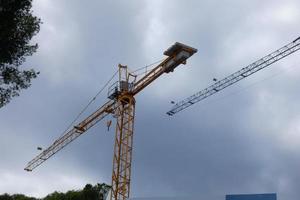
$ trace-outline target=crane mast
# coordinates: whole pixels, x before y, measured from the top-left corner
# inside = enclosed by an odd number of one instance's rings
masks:
[[[113,85],[112,94],[109,93],[109,97],[116,102],[117,107],[114,112],[114,117],[116,117],[115,143],[114,146],[112,180],[111,199],[128,199],[130,191],[130,183],[131,167],[132,155],[133,135],[134,127],[135,105],[135,97],[129,92],[133,89],[133,85],[136,77],[135,76],[133,81],[129,81],[132,75],[128,72],[127,66],[119,65],[119,81],[117,86]]]
[[[135,100],[134,96],[164,73],[172,72],[179,64],[185,64],[187,59],[198,51],[197,50],[181,43],[176,43],[163,53],[168,57],[157,66],[140,79],[136,81],[135,76],[129,73],[126,66],[119,65],[119,86],[115,87],[112,91],[114,91],[109,97],[116,100],[118,106],[115,113],[117,118],[114,150],[113,163],[112,186],[111,199],[121,200],[125,200],[129,198],[130,190],[130,180],[131,170],[132,152],[135,105]],[[129,79],[133,77],[133,81]]]
[[[164,60],[138,80],[136,80],[137,76],[129,72],[127,66],[119,65],[119,81],[112,85],[109,89],[108,96],[109,100],[88,117],[58,138],[55,142],[28,163],[24,170],[31,171],[40,165],[52,156],[81,135],[94,125],[111,113],[116,119],[115,139],[113,159],[112,185],[111,196],[111,200],[125,200],[129,198],[130,190],[131,165],[132,157],[135,110],[135,100],[134,96],[159,77],[164,73],[174,72],[172,71],[181,64],[186,64],[187,59],[197,52],[197,49],[191,47],[177,42],[164,52],[164,56],[168,56]]]
[[[217,82],[210,86],[175,104],[167,113],[167,114],[171,116],[183,110],[204,99],[216,93],[237,82],[259,71],[293,53],[300,49],[300,37],[299,37],[290,43],[277,50],[262,58],[245,67],[238,71]]]

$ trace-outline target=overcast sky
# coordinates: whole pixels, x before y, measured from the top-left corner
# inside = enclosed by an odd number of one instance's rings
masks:
[[[165,74],[136,96],[136,111],[131,190],[131,197],[198,197],[195,199],[224,200],[226,194],[245,193],[278,193],[278,200],[299,199],[300,172],[300,109],[299,105],[300,65],[300,51],[223,91],[171,117],[165,114],[171,107],[170,101],[179,101],[212,84],[212,78],[221,79],[273,51],[292,41],[300,35],[300,2],[296,0],[269,0],[233,1],[201,0],[174,1],[150,0],[122,1],[34,0],[33,11],[43,22],[40,33],[33,40],[39,44],[38,52],[24,62],[24,67],[32,67],[41,72],[40,76],[33,82],[32,86],[0,110],[0,154],[1,158],[0,171],[0,193],[21,193],[41,197],[56,190],[63,191],[82,188],[87,183],[104,182],[110,184],[111,178],[114,131],[106,131],[106,121],[115,118],[109,117],[101,122],[46,162],[30,173],[23,170],[28,161],[38,154],[37,146],[47,147],[57,138],[88,102],[107,81],[117,69],[118,63],[126,64],[133,70],[163,58],[163,52],[176,41],[185,43],[198,49],[197,53],[189,59],[187,65],[178,67],[173,73]],[[84,114],[82,119],[100,106],[107,100],[105,90]]]

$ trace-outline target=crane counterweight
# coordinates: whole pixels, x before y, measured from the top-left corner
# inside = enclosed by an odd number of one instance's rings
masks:
[[[195,53],[197,52],[197,49],[191,47],[178,42],[177,42],[164,52],[164,55],[166,55],[174,58],[165,63],[166,67],[165,73],[173,72],[176,67],[180,64],[186,64],[186,60]]]

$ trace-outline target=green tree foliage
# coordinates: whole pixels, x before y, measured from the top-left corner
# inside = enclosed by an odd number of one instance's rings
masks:
[[[8,195],[10,194],[2,194],[4,195],[0,195],[0,200],[37,200],[37,199],[32,197],[28,197],[24,195],[20,194]]]
[[[76,191],[72,190],[65,193],[58,192],[56,191],[48,195],[44,198],[40,199],[24,196],[26,195],[18,194],[10,195],[6,194],[0,195],[0,200],[105,200],[106,197],[111,187],[110,186],[103,183],[104,184],[97,184],[94,186],[90,184],[86,185],[83,190],[78,190]]]
[[[12,200],[12,197],[11,196],[7,194],[2,194],[4,195],[0,195],[0,200]]]
[[[83,195],[84,199],[97,199],[97,196],[99,196],[96,190],[96,188],[94,188],[91,184],[87,184],[84,188],[83,191]]]
[[[37,44],[30,44],[31,38],[39,32],[40,28],[41,20],[32,14],[31,7],[32,9],[32,0],[0,0],[0,108],[9,102],[12,97],[19,95],[20,90],[28,88],[31,84],[31,80],[37,77],[38,72],[36,72],[32,69],[28,70],[20,70],[19,68],[24,61],[26,56],[31,56],[37,50],[38,46]]]
[[[12,199],[15,200],[36,200],[36,198],[30,197],[28,197],[22,194],[16,194],[12,196]]]

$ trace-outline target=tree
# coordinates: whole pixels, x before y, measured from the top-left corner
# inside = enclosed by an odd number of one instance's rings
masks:
[[[95,187],[94,187],[90,184],[86,184],[86,185],[83,190],[83,199],[90,199],[92,200],[97,199],[99,193],[96,189]]]
[[[72,190],[70,191],[68,191],[65,195],[66,199],[69,200],[83,200],[82,196],[83,196],[81,192],[80,191],[76,191]]]
[[[22,194],[14,194],[16,195],[12,195],[12,199],[15,200],[37,200],[37,199],[32,197],[28,197]]]
[[[13,200],[11,196],[9,194],[5,193],[6,194],[0,195],[0,200]]]
[[[41,21],[38,17],[34,16],[31,10],[32,6],[32,0],[0,0],[0,108],[9,102],[13,96],[19,96],[20,89],[25,89],[29,87],[33,78],[36,78],[39,73],[32,69],[26,70],[20,70],[19,68],[25,60],[25,56],[30,56],[38,49],[38,44],[30,44],[30,39],[39,32]]]
[[[83,192],[83,199],[88,200],[95,200],[93,199],[101,200],[105,200],[109,191],[111,188],[112,187],[104,183],[100,184],[99,183],[94,186],[93,186],[90,184],[88,184],[84,187]]]
[[[98,192],[100,196],[100,200],[105,200],[108,194],[111,189],[111,186],[104,183],[100,184],[99,183],[95,186],[96,188],[96,189]]]
[[[15,194],[10,196],[9,194],[2,194],[4,195],[0,195],[0,200],[39,200],[37,199],[32,197],[28,197],[22,194]]]
[[[100,184],[99,183],[94,186],[90,184],[86,184],[86,186],[81,190],[71,190],[65,193],[59,192],[56,191],[52,193],[41,199],[36,198],[32,197],[28,197],[22,194],[15,194],[11,195],[7,194],[0,195],[0,200],[105,200],[109,191],[112,187],[104,183]]]
[[[48,195],[43,199],[45,200],[66,200],[65,195],[64,193],[56,192],[56,191]]]

